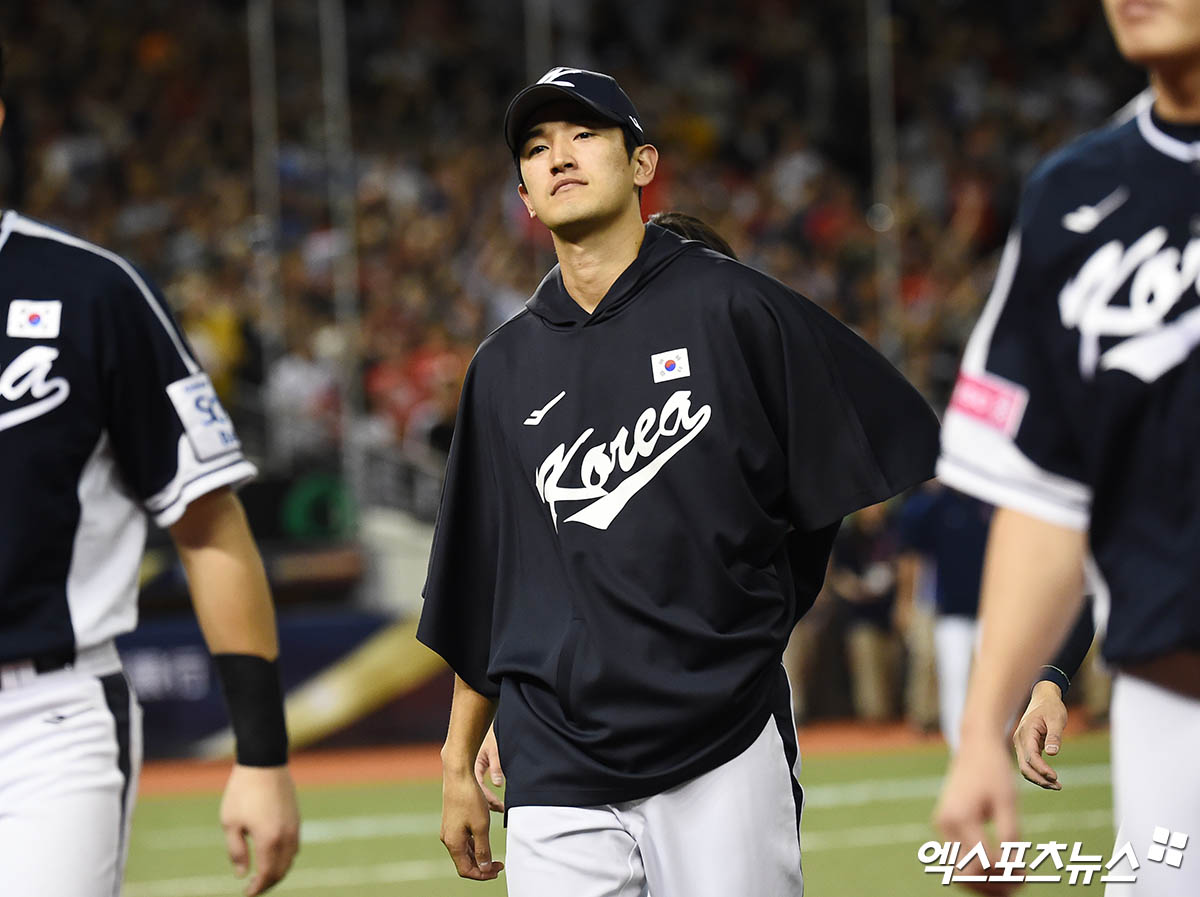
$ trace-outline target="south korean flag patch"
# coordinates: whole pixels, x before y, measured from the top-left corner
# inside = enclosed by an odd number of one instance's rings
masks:
[[[679,379],[690,376],[690,366],[688,358],[688,352],[686,347],[652,355],[651,359],[653,378],[655,383]]]
[[[9,306],[7,318],[6,336],[28,339],[53,339],[59,336],[62,311],[62,303],[58,300],[13,300]]]

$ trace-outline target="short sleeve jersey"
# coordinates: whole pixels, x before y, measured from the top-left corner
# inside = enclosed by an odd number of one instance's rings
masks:
[[[638,256],[589,317],[567,294],[557,269],[547,277],[525,311],[483,342],[467,375],[452,444],[418,633],[475,691],[500,699],[496,727],[507,775],[506,803],[587,805],[644,797],[705,772],[745,750],[772,716],[791,709],[780,657],[792,627],[819,588],[840,518],[931,476],[936,454],[936,418],[919,394],[873,349],[809,301],[764,275],[650,224]]]
[[[1083,137],[1043,163],[1028,182],[990,296],[966,348],[943,428],[939,478],[988,502],[1088,532],[1099,617],[1110,620],[1103,653],[1113,662],[1144,659],[1178,647],[1200,648],[1200,602],[1195,587],[1200,570],[1200,384],[1200,186],[1200,128],[1165,125],[1145,103],[1131,120]]]
[[[196,361],[162,297],[133,266],[118,255],[10,211],[0,219],[0,397],[0,467],[7,483],[0,490],[0,662],[77,651],[133,629],[137,618],[137,580],[149,517],[163,527],[178,521],[191,501],[219,487],[238,485],[255,474],[208,379]]]

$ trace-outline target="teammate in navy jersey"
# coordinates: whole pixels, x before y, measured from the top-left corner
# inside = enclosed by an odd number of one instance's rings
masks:
[[[1111,707],[1114,799],[1119,846],[1127,840],[1141,860],[1136,883],[1109,884],[1108,894],[1170,896],[1200,894],[1200,863],[1165,863],[1163,853],[1200,832],[1200,661],[1200,429],[1196,409],[1200,391],[1200,131],[1200,0],[1104,0],[1104,9],[1122,55],[1148,69],[1154,97],[1128,123],[1089,134],[1045,161],[1030,178],[989,299],[965,352],[958,383],[944,423],[940,478],[999,506],[992,524],[982,594],[982,643],[971,682],[960,751],[951,766],[935,819],[946,837],[971,844],[983,838],[983,822],[994,817],[999,837],[1015,841],[1018,821],[1004,729],[1036,674],[1071,625],[1081,601],[1085,565],[1096,596],[1098,622],[1107,621],[1102,651],[1115,674]]]
[[[274,615],[263,566],[232,487],[255,475],[205,373],[200,369],[158,292],[122,257],[8,210],[0,218],[0,460],[5,479],[0,499],[0,891],[39,897],[110,897],[120,891],[131,812],[141,760],[141,710],[124,677],[113,639],[136,626],[138,573],[149,515],[172,536],[187,575],[195,609],[227,697],[237,741],[237,759],[222,799],[221,818],[230,858],[240,876],[250,871],[249,839],[256,853],[246,894],[261,894],[284,876],[297,849],[298,816],[281,707]]]
[[[643,895],[799,894],[802,890],[795,732],[781,657],[789,632],[820,586],[840,518],[931,476],[937,423],[920,395],[876,352],[815,306],[773,279],[641,219],[638,191],[653,180],[658,158],[628,97],[608,75],[559,67],[516,96],[506,115],[505,132],[527,210],[551,230],[559,261],[521,313],[483,341],[466,376],[431,557],[418,637],[445,658],[457,674],[449,730],[443,752],[443,839],[462,877],[494,879],[487,801],[472,769],[497,705],[495,731],[507,778],[508,887],[518,897],[570,894]]]

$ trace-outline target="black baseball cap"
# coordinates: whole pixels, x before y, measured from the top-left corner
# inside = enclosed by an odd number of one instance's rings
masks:
[[[601,119],[631,129],[639,146],[647,142],[635,106],[613,77],[602,73],[567,67],[556,67],[547,72],[536,83],[525,88],[513,98],[505,115],[504,127],[506,143],[515,157],[519,152],[525,124],[537,109],[551,101],[566,98],[579,103],[597,114]]]

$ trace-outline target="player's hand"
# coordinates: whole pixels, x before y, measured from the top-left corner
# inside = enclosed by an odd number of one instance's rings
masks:
[[[504,777],[500,762],[494,727],[489,728],[484,740],[477,755],[474,767],[475,777],[491,811],[503,813],[505,809],[503,799],[488,786],[488,781],[497,788],[504,786]]]
[[[964,739],[949,768],[934,815],[935,826],[946,841],[960,841],[959,857],[963,856],[982,841],[990,861],[1000,857],[999,847],[988,837],[984,827],[986,822],[994,820],[997,837],[1002,841],[1018,841],[1019,835],[1015,788],[1006,744],[999,738]],[[1000,882],[979,882],[963,884],[979,893],[998,895],[1009,894],[1016,890],[1016,885]],[[965,875],[987,875],[976,859],[962,870]]]
[[[1049,790],[1061,790],[1062,786],[1057,779],[1057,772],[1043,759],[1042,752],[1054,756],[1058,754],[1068,715],[1060,687],[1053,682],[1040,681],[1035,686],[1028,706],[1013,735],[1013,744],[1019,768],[1024,778],[1032,783]]]
[[[495,879],[503,868],[503,863],[492,859],[489,835],[490,819],[487,801],[480,786],[469,770],[460,775],[443,774],[443,802],[441,839],[449,853],[461,877],[481,881]]]
[[[247,897],[262,894],[282,879],[289,869],[298,850],[300,820],[294,784],[287,766],[271,767],[254,767],[235,765],[228,780],[220,808],[220,820],[225,836],[229,856],[238,877],[244,877],[251,869],[250,842],[254,851],[254,873],[244,892]]]

